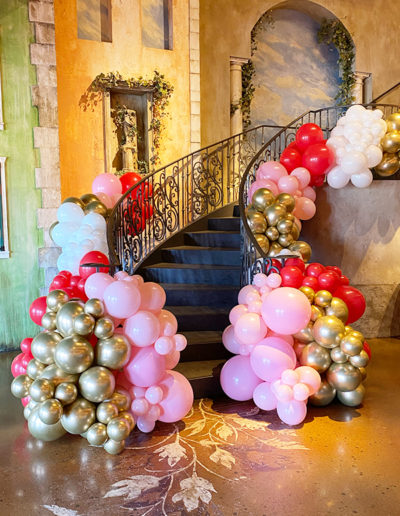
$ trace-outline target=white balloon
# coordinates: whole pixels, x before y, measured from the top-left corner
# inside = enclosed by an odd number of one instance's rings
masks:
[[[105,231],[106,229],[106,222],[104,218],[104,217],[97,213],[93,212],[84,216],[83,220],[82,218],[82,223],[88,225],[94,229],[97,229]]]
[[[376,109],[371,111],[372,117],[374,119],[378,119],[376,120],[382,119],[383,115],[384,115],[383,111],[379,109]]]
[[[350,177],[346,174],[344,173],[340,167],[341,166],[335,166],[327,175],[327,181],[329,185],[333,188],[338,189],[342,188],[348,184]]]
[[[68,202],[60,205],[57,211],[57,217],[59,222],[71,222],[80,223],[84,216],[84,213],[81,207],[74,203]]]
[[[353,105],[347,110],[346,115],[346,119],[350,121],[351,120],[357,120],[361,118],[364,114],[366,110],[363,106],[355,104],[356,105]]]
[[[344,132],[344,124],[343,122],[340,126],[339,123],[340,121],[345,119],[339,119],[338,124],[331,132],[330,137],[343,136]]]
[[[353,185],[359,188],[365,188],[369,186],[372,182],[373,178],[372,172],[368,169],[367,169],[357,174],[353,174],[351,177],[351,181]]]
[[[344,173],[348,175],[359,174],[367,168],[367,160],[364,154],[360,152],[354,151],[346,154],[341,158],[340,163],[341,168]]]
[[[367,147],[366,151],[366,155],[368,168],[370,168],[374,167],[380,163],[382,159],[383,155],[383,154],[382,150],[377,146],[375,145],[371,145]]]
[[[347,117],[343,116],[339,118],[337,122],[337,126],[335,127],[341,126],[346,124],[346,118]]]
[[[61,247],[65,247],[69,241],[73,232],[75,232],[77,228],[76,224],[72,222],[59,222],[54,228],[52,232],[52,239],[57,245]]]
[[[334,149],[336,149],[344,146],[347,142],[345,137],[341,136],[332,136],[327,140],[326,145],[331,147]]]

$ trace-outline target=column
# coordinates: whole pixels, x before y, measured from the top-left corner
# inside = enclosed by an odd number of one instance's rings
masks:
[[[355,71],[355,84],[353,88],[353,93],[354,99],[353,103],[357,104],[361,104],[365,102],[364,89],[364,81],[372,74],[368,73]]]
[[[243,123],[240,102],[242,95],[242,65],[246,63],[249,59],[237,57],[230,57],[230,105],[231,109],[230,128],[230,134],[233,135],[243,132]]]

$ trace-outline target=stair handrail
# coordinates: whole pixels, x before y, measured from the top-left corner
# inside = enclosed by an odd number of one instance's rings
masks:
[[[255,274],[259,272],[268,273],[274,269],[272,259],[261,249],[254,236],[247,221],[245,210],[248,203],[248,189],[254,181],[256,172],[259,166],[266,161],[273,160],[279,161],[280,155],[289,143],[295,139],[295,133],[299,127],[305,123],[314,123],[320,126],[324,132],[324,137],[328,138],[337,121],[347,110],[351,105],[333,106],[305,112],[279,131],[267,142],[255,154],[248,164],[246,169],[243,173],[239,189],[239,208],[240,214],[242,266],[241,277],[241,286],[251,284]],[[387,114],[399,111],[399,106],[392,104],[381,104],[372,102],[367,104],[361,104],[365,107],[382,109],[386,118]],[[288,255],[283,254],[278,257],[284,260]]]
[[[204,147],[147,174],[138,182],[123,194],[111,211],[107,224],[107,239],[109,251],[111,273],[122,269],[132,275],[148,256],[178,232],[204,217],[225,206],[238,200],[239,188],[241,176],[248,162],[270,135],[266,132],[279,130],[282,126],[263,124]]]
[[[398,82],[377,97],[372,100],[371,103],[375,104],[387,95],[391,93],[400,87],[400,82]]]

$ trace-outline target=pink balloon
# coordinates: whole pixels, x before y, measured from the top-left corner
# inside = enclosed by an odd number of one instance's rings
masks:
[[[257,171],[257,176],[256,174],[257,179],[268,179],[273,181],[278,182],[280,178],[288,175],[286,168],[283,165],[276,161],[269,161],[260,165]]]
[[[282,287],[271,291],[263,302],[262,311],[262,317],[268,328],[278,333],[285,335],[292,335],[298,332],[302,329],[307,326],[311,316],[311,306],[306,296],[299,290],[289,287]]]
[[[161,355],[166,355],[168,354],[175,349],[174,340],[173,342],[172,338],[165,336],[163,336],[158,338],[155,342],[154,347],[155,351]]]
[[[140,286],[141,298],[141,310],[147,310],[153,312],[158,312],[162,309],[165,304],[166,300],[166,294],[164,290],[161,286],[156,283],[152,282],[145,282]],[[136,276],[137,278],[141,278],[140,276]]]
[[[162,388],[158,386],[151,386],[146,390],[145,397],[147,401],[151,404],[156,404],[160,403],[163,398],[164,393],[163,392]]]
[[[279,192],[278,187],[276,183],[270,180],[262,179],[258,180],[256,180],[251,186],[248,193],[248,197],[251,202],[252,199],[254,194],[258,189],[263,188],[269,189],[275,196],[279,194]]]
[[[287,385],[283,384],[278,380],[278,381],[273,383],[271,387],[272,390],[276,397],[279,403],[280,402],[288,402],[292,400],[293,398],[293,391],[292,387]]]
[[[261,381],[254,372],[250,364],[250,357],[238,355],[228,360],[224,365],[221,371],[220,380],[222,388],[227,396],[238,401],[243,401],[252,399],[254,390]]]
[[[134,315],[138,311],[141,301],[140,291],[133,283],[124,281],[114,281],[105,288],[103,296],[104,296],[104,302],[107,312],[112,316],[122,319],[128,318]]]
[[[168,354],[164,356],[165,360],[165,365],[167,370],[175,368],[178,363],[179,363],[180,359],[180,352],[176,350],[174,350]]]
[[[267,280],[267,286],[273,289],[280,287],[280,286],[282,282],[282,278],[279,274],[275,273],[272,273],[268,275]]]
[[[135,416],[144,415],[148,412],[149,408],[150,408],[149,403],[144,397],[140,397],[133,400],[131,406],[131,411]]]
[[[85,286],[85,294],[89,299],[93,298],[97,298],[103,300],[104,296],[104,292],[107,287],[111,284],[115,282],[115,279],[107,273],[98,272],[93,274],[86,279]]]
[[[280,378],[283,371],[290,368],[294,368],[295,364],[295,359],[293,359],[283,352],[278,349],[264,345],[258,345],[252,350],[250,357],[251,366],[255,374],[264,381],[272,382]]]
[[[122,191],[122,186],[120,181],[118,177],[113,174],[108,173],[104,173],[97,176],[94,180],[92,184],[92,190],[94,194],[100,193],[104,193],[108,196],[112,197],[113,196],[120,195]]]
[[[267,329],[262,318],[258,314],[249,312],[249,313],[242,315],[237,321],[234,327],[234,331],[236,339],[242,344],[257,344],[266,335]]]
[[[105,193],[101,192],[97,192],[96,194],[100,201],[109,209],[113,208],[114,204],[113,200],[110,196]]]
[[[255,404],[260,408],[267,411],[275,409],[277,405],[277,400],[275,396],[271,390],[271,384],[267,382],[263,382],[256,386],[253,393],[253,399]]]
[[[153,313],[146,311],[140,311],[130,317],[125,321],[124,330],[127,337],[131,340],[132,344],[138,347],[146,347],[152,345],[157,340],[160,335],[160,323],[157,317]]]
[[[306,415],[307,411],[306,404],[302,401],[293,400],[288,402],[278,402],[277,407],[277,411],[278,415],[283,422],[289,425],[296,425],[301,423],[304,419]]]
[[[269,330],[267,334],[267,337],[277,337],[280,339],[285,340],[292,348],[294,344],[294,338],[290,335],[283,335],[278,333],[271,330]]]
[[[255,286],[260,288],[261,287],[268,285],[267,275],[262,273],[257,273],[254,277],[253,282]]]
[[[300,189],[303,189],[307,187],[308,187],[311,177],[310,173],[309,172],[306,168],[302,167],[298,167],[292,171],[290,175],[294,177],[298,180]]]
[[[286,354],[291,359],[293,363],[293,368],[296,363],[296,356],[293,348],[291,344],[286,341],[284,337],[288,337],[288,336],[272,336],[268,335],[268,336],[259,342],[259,345],[268,346],[278,350]]]
[[[250,285],[245,285],[247,286],[242,287],[238,295],[238,301],[239,305],[242,304],[242,305],[245,304],[245,300],[248,293],[251,292],[258,293],[258,291],[254,286]]]
[[[32,397],[29,396],[25,397],[21,399],[21,404],[22,402],[23,407],[26,407],[31,400],[31,398]]]
[[[293,386],[293,391],[294,399],[298,401],[303,401],[307,400],[311,393],[309,388],[306,384],[302,383],[297,384]]]
[[[175,347],[176,350],[180,352],[184,350],[187,346],[187,340],[185,336],[181,334],[177,334],[172,337]]]
[[[166,371],[166,374],[158,386],[163,390],[164,396],[159,405],[161,409],[159,420],[163,422],[170,423],[180,420],[188,413],[192,406],[194,398],[192,388],[188,380],[181,374],[175,371]]]
[[[223,344],[227,350],[231,352],[231,353],[238,354],[240,353],[240,347],[241,345],[237,340],[235,336],[234,330],[234,326],[233,325],[229,325],[224,331],[222,335],[222,340]]]
[[[315,202],[316,198],[316,192],[313,187],[308,186],[307,187],[303,189],[303,196],[310,199],[311,201]]]
[[[114,278],[118,280],[122,280],[128,277],[130,277],[128,273],[124,271],[117,271],[119,272],[115,273]]]
[[[139,416],[136,421],[136,425],[139,430],[144,433],[148,433],[153,431],[155,426],[155,420],[150,418],[146,416]]]
[[[178,327],[177,319],[172,313],[167,310],[162,309],[158,317],[160,324],[160,335],[165,335],[163,336],[171,337],[175,335],[177,331]]]
[[[244,304],[238,304],[232,308],[229,314],[229,320],[232,325],[236,324],[237,320],[243,315],[249,312],[248,307]]]
[[[24,353],[30,353],[31,349],[31,344],[33,340],[33,338],[25,338],[21,341],[20,345],[21,351]]]
[[[135,385],[141,387],[149,387],[159,382],[165,373],[165,359],[155,351],[153,347],[148,346],[144,348],[132,348],[132,353],[131,358],[127,365],[124,368],[125,375],[130,382]]]
[[[281,382],[292,387],[298,383],[299,381],[299,377],[295,370],[289,369],[283,372],[281,376]]]
[[[249,308],[249,312],[255,313],[257,314],[261,314],[262,304],[262,299],[261,296],[259,301],[254,301],[250,302],[248,306]]]
[[[316,207],[313,201],[306,197],[301,197],[296,199],[296,203],[295,208],[293,211],[293,215],[298,218],[302,220],[309,220],[315,215],[316,211]]]
[[[279,179],[278,184],[279,192],[282,193],[286,193],[293,194],[297,191],[299,187],[299,183],[296,177],[294,177],[290,175],[291,176],[283,176]]]
[[[22,360],[24,355],[23,353],[19,353],[13,360],[11,364],[11,372],[14,378],[22,374],[26,374],[26,368],[23,367],[21,363]]]
[[[299,377],[300,382],[307,385],[310,390],[310,395],[314,394],[320,387],[321,382],[321,378],[319,374],[316,370],[311,367],[307,366],[302,366],[295,369]]]

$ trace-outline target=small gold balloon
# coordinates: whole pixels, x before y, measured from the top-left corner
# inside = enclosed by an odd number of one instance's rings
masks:
[[[97,364],[112,369],[120,369],[129,361],[131,349],[130,343],[125,336],[117,334],[107,339],[99,339],[95,349],[95,359]]]
[[[314,341],[314,339],[312,331],[313,327],[313,323],[309,323],[307,327],[304,328],[294,335],[294,338],[298,341],[305,344],[309,343]]]
[[[40,376],[43,372],[46,367],[46,365],[35,359],[33,359],[28,363],[27,368],[27,373],[29,377],[33,380],[34,380]]]
[[[104,305],[100,299],[95,298],[91,298],[85,303],[84,308],[84,312],[91,315],[96,318],[99,318],[103,316],[105,311],[104,306]]]
[[[388,132],[393,131],[399,131],[400,129],[400,112],[395,112],[397,113],[393,113],[386,119],[387,129]]]
[[[347,325],[345,327],[345,334],[347,335],[349,333],[353,332],[353,328],[351,326]]]
[[[365,393],[365,387],[361,383],[355,390],[343,392],[339,391],[337,392],[337,396],[340,402],[346,406],[355,407],[360,405],[363,401]]]
[[[328,369],[331,364],[331,360],[329,351],[325,348],[314,342],[305,346],[300,356],[300,364],[303,366],[307,366],[311,367],[317,371],[317,372],[322,373]]]
[[[294,241],[298,241],[298,239],[300,235],[300,230],[296,224],[293,224],[292,231],[291,229],[291,234],[293,237]]]
[[[25,419],[28,420],[30,415],[31,414],[33,409],[38,403],[32,400],[24,407],[24,409],[23,414]]]
[[[49,293],[46,298],[46,302],[48,309],[52,311],[53,312],[57,312],[63,305],[69,301],[69,298],[67,294],[62,290],[54,290],[50,292]]]
[[[121,441],[127,438],[131,431],[131,427],[128,421],[123,417],[116,417],[109,422],[107,426],[107,433],[109,438],[117,441]]]
[[[398,156],[395,154],[384,153],[382,159],[380,163],[373,168],[381,177],[389,177],[395,174],[399,170],[400,166],[400,162]]]
[[[351,333],[350,331],[351,336],[352,336],[357,339],[361,340],[361,342],[364,342],[365,339],[363,334],[360,332],[352,329]]]
[[[97,403],[99,403],[109,398],[113,393],[115,386],[115,378],[111,372],[111,371],[104,367],[100,366],[96,366],[88,369],[79,377],[79,388],[82,395],[88,400]]]
[[[353,391],[358,387],[362,380],[361,374],[359,370],[348,363],[341,364],[333,363],[329,368],[326,374],[326,377],[329,383],[338,391],[346,392],[347,391]]]
[[[360,367],[357,369],[359,369],[362,379],[363,382],[365,380],[367,376],[367,372],[365,367]]]
[[[272,242],[268,253],[268,257],[274,257],[278,256],[281,252],[283,248],[282,247],[279,243],[275,242]]]
[[[400,132],[397,130],[394,130],[387,132],[384,136],[381,141],[382,150],[385,152],[393,154],[394,153],[398,152],[400,149]]]
[[[317,319],[314,324],[312,332],[315,341],[322,346],[328,348],[333,348],[338,346],[344,336],[344,324],[337,317],[333,316],[324,316]]]
[[[91,425],[95,422],[95,413],[96,409],[95,405],[86,399],[82,398],[78,398],[76,401],[69,405],[64,406],[64,411],[61,417],[61,422],[66,431],[72,434],[81,434],[87,431]]]
[[[253,207],[252,203],[245,208],[245,215],[247,219],[249,215],[250,216],[255,213],[257,213],[257,210]]]
[[[290,246],[293,242],[293,236],[290,234],[283,234],[285,235],[280,235],[278,242],[282,247],[286,248]]]
[[[95,326],[94,333],[97,338],[102,339],[106,339],[110,338],[113,334],[114,330],[114,325],[113,321],[109,318],[105,317],[101,317],[103,318],[98,319]]]
[[[45,378],[51,381],[56,387],[60,384],[65,382],[76,383],[78,380],[78,374],[70,374],[66,372],[59,367],[55,364],[51,364],[45,368],[43,372],[40,376],[40,378]]]
[[[333,297],[330,306],[327,306],[326,311],[326,315],[333,315],[337,317],[344,323],[347,321],[349,312],[348,313],[348,308],[346,304],[343,300],[339,298]]]
[[[289,247],[290,250],[295,252],[299,252],[304,262],[308,262],[310,260],[312,252],[311,247],[308,243],[301,241],[297,241],[292,244]]]
[[[248,223],[250,228],[253,233],[257,233],[264,234],[267,228],[267,223],[265,218],[263,214],[259,212],[255,212],[247,215],[247,217]]]
[[[88,193],[81,196],[80,199],[84,205],[84,207],[91,202],[96,201],[100,201],[100,200],[96,195],[91,193]]]
[[[53,441],[65,435],[66,431],[62,426],[60,420],[54,424],[49,425],[45,423],[40,419],[39,412],[42,404],[38,404],[38,405],[34,407],[29,416],[28,421],[28,428],[31,434],[37,439],[44,441]]]
[[[349,362],[355,367],[362,368],[360,367],[365,367],[368,365],[369,361],[369,357],[367,353],[363,350],[357,355],[349,357]]]
[[[274,204],[270,206],[264,211],[264,214],[269,226],[276,226],[279,221],[287,215],[287,211],[285,207],[281,204]]]
[[[350,334],[351,335],[345,335],[342,339],[340,343],[340,347],[343,352],[347,355],[352,356],[358,355],[361,351],[363,348],[363,342]]]
[[[336,390],[330,385],[326,379],[322,379],[321,384],[319,389],[316,393],[309,397],[310,403],[315,406],[324,406],[328,405],[332,402],[336,395]]]
[[[23,398],[29,395],[31,384],[32,386],[32,379],[27,375],[22,374],[14,378],[14,379],[11,385],[11,391],[14,396],[18,398]]]
[[[92,213],[97,213],[104,217],[105,218],[107,217],[108,211],[107,207],[100,201],[92,201],[85,205],[84,210],[85,214]]]
[[[295,200],[293,196],[287,193],[280,193],[276,198],[276,199],[275,203],[283,205],[288,213],[290,213],[294,210],[295,206]]]
[[[40,362],[44,364],[50,364],[54,363],[54,355],[55,349],[58,343],[62,340],[62,336],[57,332],[45,331],[38,334],[33,340],[31,344],[31,352],[34,357]]]
[[[67,405],[73,403],[77,399],[78,393],[78,389],[74,383],[63,382],[56,387],[54,397],[60,401],[63,405]]]
[[[78,316],[84,312],[83,303],[79,301],[69,301],[62,306],[57,313],[57,319],[56,317],[57,327],[60,334],[64,337],[71,336],[74,332],[74,321]]]
[[[274,241],[278,239],[280,235],[280,234],[276,227],[270,226],[272,227],[268,227],[265,233],[268,238],[270,241]]]
[[[84,204],[81,199],[80,199],[76,197],[71,196],[63,200],[62,204],[67,203],[72,203],[76,204],[83,209],[85,205]]]
[[[266,254],[268,253],[270,244],[269,245],[269,240],[266,235],[260,234],[255,234],[254,236],[258,244],[264,253]]]
[[[46,312],[43,316],[41,320],[41,326],[47,330],[52,331],[57,329],[56,322],[56,313],[54,312]]]
[[[311,303],[313,302],[315,294],[314,290],[311,287],[303,285],[298,289],[302,292],[303,292]]]
[[[128,423],[130,427],[130,431],[132,431],[135,426],[135,421],[132,415],[128,412],[120,412],[119,415],[119,417],[121,417],[125,419]]]
[[[312,305],[311,308],[311,321],[315,322],[318,318],[324,316],[325,314],[323,309],[314,305]]]
[[[348,358],[346,354],[340,349],[340,346],[339,346],[332,349],[331,348],[330,354],[332,361],[336,363],[343,363],[347,362]]]
[[[262,212],[268,207],[273,204],[275,200],[275,196],[273,194],[269,189],[265,188],[261,188],[256,190],[252,198],[252,204],[255,209]]]
[[[276,227],[280,234],[285,235],[286,235],[290,234],[293,228],[293,221],[289,220],[286,216],[278,222]]]
[[[90,426],[86,433],[86,437],[88,441],[91,445],[98,446],[102,446],[106,442],[108,438],[107,433],[107,428],[105,424],[98,422]]]
[[[314,300],[314,302],[317,306],[325,308],[325,307],[329,307],[332,301],[333,296],[332,295],[329,291],[325,290],[321,290],[317,292],[316,292]],[[329,315],[336,315],[334,314],[326,314]]]
[[[32,399],[37,402],[42,402],[48,399],[53,397],[55,389],[54,383],[45,378],[39,378],[33,381],[30,387],[29,394]]]
[[[103,423],[107,424],[114,418],[118,416],[119,411],[118,406],[114,403],[110,401],[104,401],[97,406],[96,414],[97,420]]]
[[[122,441],[118,442],[111,439],[109,439],[104,445],[104,447],[105,451],[109,453],[109,454],[116,455],[120,453],[124,450],[125,446],[125,441]]]
[[[56,423],[60,420],[63,410],[62,404],[58,400],[54,399],[47,399],[40,405],[39,412],[39,416],[42,422],[46,424],[51,425]]]
[[[67,373],[76,374],[81,373],[90,367],[93,361],[94,355],[93,348],[89,342],[84,337],[76,335],[67,337],[60,341],[57,346],[54,354],[55,364]]]
[[[129,393],[124,393],[117,391],[115,391],[111,397],[109,401],[115,404],[117,407],[119,411],[124,411],[128,410],[131,402],[131,400],[128,394]]]
[[[76,317],[73,322],[73,328],[75,333],[82,336],[86,336],[92,333],[95,325],[95,319],[90,314],[82,313]]]

